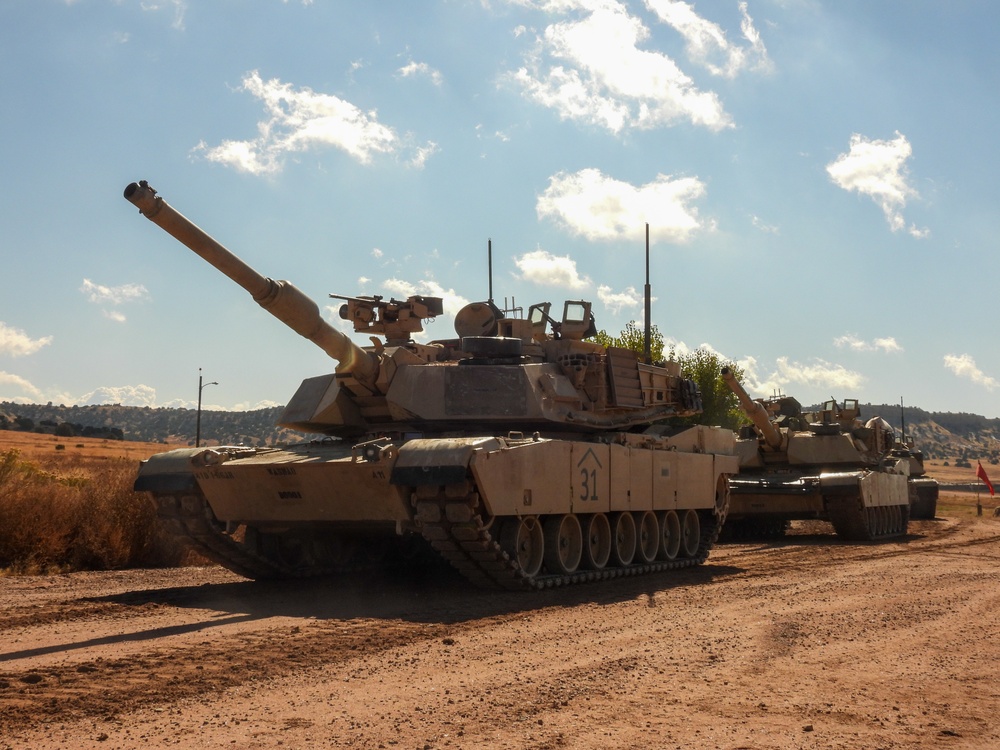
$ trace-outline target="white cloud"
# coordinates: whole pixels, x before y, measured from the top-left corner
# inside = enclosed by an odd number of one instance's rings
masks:
[[[945,367],[958,377],[966,379],[991,391],[1000,386],[1000,381],[984,373],[976,364],[971,355],[967,354],[957,355],[949,354],[944,356]]]
[[[184,30],[184,19],[187,8],[187,4],[186,0],[144,0],[140,4],[143,10],[149,12],[158,12],[162,10],[173,10],[173,15],[172,28],[179,30]]]
[[[82,396],[79,400],[79,405],[120,404],[126,406],[156,406],[156,393],[154,388],[144,385],[135,385],[137,386],[101,387]]]
[[[7,326],[4,322],[0,321],[0,353],[14,357],[29,355],[34,353],[52,342],[53,337],[49,336],[33,339],[25,332],[15,328]]]
[[[442,298],[442,305],[445,316],[453,317],[460,309],[469,303],[467,299],[458,294],[452,289],[444,289],[439,283],[432,279],[425,279],[416,284],[398,279],[392,278],[382,282],[382,287],[391,293],[403,298],[416,295],[438,297]]]
[[[509,76],[534,101],[556,110],[561,117],[596,125],[617,133],[626,128],[650,129],[683,120],[717,131],[733,125],[715,92],[702,92],[671,58],[659,52],[640,49],[640,44],[648,40],[650,32],[638,18],[631,16],[623,3],[607,0],[556,2],[522,3],[553,14],[584,11],[584,17],[550,24],[536,41],[535,47],[527,56],[524,66]]]
[[[128,284],[112,287],[97,284],[85,278],[79,290],[87,296],[89,301],[98,304],[108,304],[117,305],[149,297],[147,289],[142,284]]]
[[[435,69],[424,63],[411,62],[397,70],[397,75],[404,78],[420,76],[428,78],[434,85],[440,87],[443,82],[443,77],[440,71]]]
[[[687,56],[694,62],[704,67],[715,75],[732,78],[747,69],[769,71],[773,67],[759,33],[754,26],[746,1],[738,3],[742,17],[740,29],[749,46],[741,46],[729,42],[723,29],[718,25],[698,16],[693,6],[681,0],[646,0],[646,4],[661,20],[674,28],[685,39]]]
[[[708,343],[704,342],[697,346],[691,346],[682,340],[667,335],[664,339],[664,348],[666,352],[673,352],[676,357],[691,355],[693,353],[699,350],[703,350],[716,355],[720,360],[727,361],[732,361],[732,358],[725,355]]]
[[[515,259],[515,263],[521,273],[521,278],[534,284],[572,289],[582,289],[591,286],[591,281],[588,277],[580,276],[575,261],[568,256],[556,256],[544,250],[540,249],[526,253]]]
[[[923,238],[929,234],[929,230],[918,228],[911,224],[908,229],[902,213],[909,199],[918,197],[916,190],[909,185],[906,163],[912,154],[912,148],[906,137],[897,131],[894,140],[870,140],[857,133],[851,135],[849,152],[841,154],[825,168],[833,182],[842,189],[868,196],[881,208],[893,233],[904,229],[915,238]]]
[[[440,150],[437,143],[429,141],[426,146],[412,148],[413,154],[408,162],[410,166],[421,170],[425,165],[428,159]]]
[[[780,228],[776,225],[767,224],[759,217],[755,215],[751,215],[751,222],[754,227],[763,233],[776,235],[780,234]]]
[[[227,140],[215,147],[209,147],[203,142],[196,147],[195,152],[203,152],[206,159],[255,175],[273,174],[282,171],[285,155],[331,147],[342,150],[362,164],[368,164],[376,154],[401,154],[412,148],[407,139],[401,139],[392,128],[379,122],[375,111],[364,112],[353,104],[334,95],[318,93],[306,87],[297,90],[275,78],[265,82],[255,70],[244,77],[241,88],[264,102],[268,117],[258,123],[258,138],[243,141]],[[412,147],[416,155],[409,157],[411,165],[420,167],[437,148],[436,144],[430,143],[425,146]]]
[[[262,400],[255,403],[245,402],[239,402],[228,406],[210,403],[203,401],[202,406],[202,411],[219,411],[240,412],[253,411],[272,408],[285,405],[280,403],[269,400]],[[197,409],[197,400],[174,399],[157,406],[160,408]]]
[[[903,352],[903,347],[892,337],[887,337],[877,338],[871,341],[865,341],[852,334],[846,334],[835,339],[833,344],[839,348],[848,348],[859,352],[882,351],[887,353],[894,352]]]
[[[26,379],[16,375],[2,371],[0,371],[0,387],[11,387],[19,389],[28,394],[28,396],[37,401],[42,401],[42,392]],[[0,400],[9,401],[23,400],[23,396],[14,397],[4,396]]]
[[[228,407],[223,406],[213,407],[213,409],[228,411],[254,411],[273,408],[279,406],[284,406],[285,404],[268,400],[262,400],[254,403],[246,402],[240,402]],[[306,4],[311,4],[307,2]]]
[[[108,305],[114,306],[149,298],[148,290],[141,284],[127,284],[113,287],[97,284],[88,279],[84,279],[80,289],[89,301],[102,307],[102,313],[108,318],[117,322],[125,322],[126,316],[118,310],[108,309]]]
[[[746,388],[749,392],[769,396],[775,392],[793,392],[800,387],[808,387],[846,391],[853,393],[859,392],[866,380],[863,375],[839,365],[816,358],[810,363],[790,361],[788,357],[777,357],[774,371],[766,375],[760,372],[761,367],[755,358],[749,357],[737,363],[744,371]]]
[[[654,181],[638,187],[602,174],[600,170],[591,168],[574,173],[561,172],[550,178],[549,185],[537,201],[536,210],[540,218],[549,217],[573,234],[592,240],[631,240],[644,236],[645,224],[650,223],[650,238],[671,242],[684,242],[703,226],[696,207],[690,204],[705,194],[704,184],[696,178],[676,178],[660,174]]]
[[[691,354],[696,348],[688,345],[682,340],[677,339],[671,336],[664,336],[664,349],[668,354],[670,351],[674,352],[675,356],[682,356]]]
[[[611,288],[605,285],[600,285],[597,290],[598,299],[612,312],[617,315],[624,308],[636,309],[643,307],[644,296],[631,286],[620,292],[613,292]]]

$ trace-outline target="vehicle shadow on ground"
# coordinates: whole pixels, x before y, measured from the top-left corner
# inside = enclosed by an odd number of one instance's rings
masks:
[[[432,566],[428,568],[287,581],[242,581],[139,591],[93,598],[87,601],[116,603],[131,607],[166,606],[214,611],[222,621],[236,616],[257,619],[284,617],[323,620],[389,619],[432,624],[450,624],[553,607],[572,607],[584,604],[609,604],[661,594],[669,598],[672,590],[711,583],[744,572],[742,567],[709,563],[688,569],[620,578],[539,591],[512,592],[477,588],[448,566]]]
[[[742,573],[742,567],[708,564],[683,570],[626,577],[547,590],[516,592],[478,589],[449,567],[443,564],[427,567],[354,575],[283,581],[237,581],[141,590],[106,596],[81,598],[82,602],[119,604],[138,613],[151,614],[161,607],[195,610],[197,619],[189,623],[141,629],[79,641],[0,654],[0,663],[121,643],[150,641],[197,632],[208,633],[217,628],[277,618],[333,624],[377,620],[444,626],[530,611],[587,604],[606,605],[629,600],[668,601],[675,591],[695,587]],[[282,625],[295,630],[300,623],[291,622]]]
[[[134,591],[90,600],[134,607],[164,606],[211,611],[222,625],[232,617],[251,620],[281,617],[320,620],[390,619],[427,624],[450,624],[553,607],[573,607],[585,604],[608,605],[641,598],[653,603],[658,594],[669,600],[673,590],[719,582],[745,573],[754,574],[753,555],[759,552],[807,552],[807,548],[865,549],[877,553],[886,542],[846,542],[820,529],[802,529],[779,539],[754,543],[719,544],[706,564],[686,569],[618,578],[539,591],[484,590],[475,586],[444,562],[368,573],[279,581],[239,581]],[[925,538],[923,532],[915,532],[888,541],[904,548]]]
[[[249,614],[223,615],[208,621],[156,628],[93,638],[73,643],[63,643],[9,652],[0,652],[0,664],[57,653],[75,651],[130,642],[152,641],[168,637],[196,632],[222,626],[257,620],[259,617]]]

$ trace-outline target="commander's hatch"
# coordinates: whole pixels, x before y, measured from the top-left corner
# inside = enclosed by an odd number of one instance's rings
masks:
[[[591,310],[592,306],[590,302],[581,300],[569,300],[564,303],[564,310],[562,320],[558,328],[558,333],[560,337],[573,340],[580,340],[597,335],[596,324]]]

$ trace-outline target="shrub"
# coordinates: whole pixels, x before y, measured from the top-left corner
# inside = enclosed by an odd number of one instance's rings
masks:
[[[151,501],[132,490],[137,468],[135,462],[122,459],[89,463],[76,457],[62,456],[56,461],[58,472],[21,459],[18,450],[0,451],[0,569],[18,573],[174,565],[181,561],[184,551],[160,528]]]

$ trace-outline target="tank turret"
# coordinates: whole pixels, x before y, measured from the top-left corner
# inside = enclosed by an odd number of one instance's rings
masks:
[[[522,431],[591,431],[629,429],[667,418],[693,415],[702,409],[696,384],[681,377],[676,362],[662,367],[642,364],[631,350],[607,348],[584,339],[596,331],[589,301],[566,301],[561,319],[551,316],[549,302],[532,306],[527,319],[508,318],[491,303],[473,303],[456,315],[458,338],[421,344],[410,337],[422,329],[422,321],[443,314],[442,299],[414,295],[406,300],[330,295],[344,302],[339,315],[352,323],[357,333],[381,335],[372,347],[361,348],[323,319],[316,304],[290,283],[264,277],[166,203],[145,181],[128,185],[124,195],[147,217],[249,292],[256,302],[339,362],[334,373],[306,379],[289,401],[279,425],[303,431],[353,438],[382,429],[442,432],[468,428],[469,423],[503,425]]]
[[[526,318],[508,316],[490,302],[473,302],[455,315],[457,337],[419,343],[412,338],[425,321],[444,313],[441,298],[330,295],[343,302],[339,315],[373,343],[361,348],[323,319],[316,304],[290,284],[263,277],[163,201],[146,182],[129,184],[124,195],[146,216],[248,291],[259,304],[338,361],[334,372],[304,379],[279,419],[279,425],[335,438],[275,448],[231,446],[175,450],[156,455],[142,465],[135,487],[152,495],[162,519],[204,555],[248,577],[307,576],[417,560],[421,549],[441,555],[473,583],[494,588],[540,588],[701,565],[718,535],[729,501],[727,477],[738,469],[733,432],[703,425],[672,427],[665,420],[699,413],[702,405],[696,383],[682,377],[677,362],[663,367],[640,363],[635,353],[585,340],[597,331],[589,301],[567,300],[559,317],[547,301],[530,307]]]

